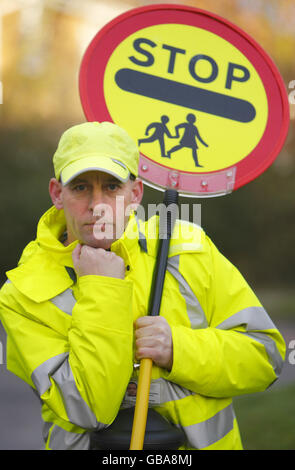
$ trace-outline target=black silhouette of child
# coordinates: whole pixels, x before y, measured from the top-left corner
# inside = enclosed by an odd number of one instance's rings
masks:
[[[146,127],[145,135],[148,135],[150,130],[154,128],[154,133],[148,137],[147,138],[143,138],[138,140],[138,146],[139,146],[143,143],[149,143],[158,140],[160,145],[161,155],[163,157],[167,157],[165,150],[165,146],[164,137],[165,133],[169,138],[173,138],[166,124],[169,122],[169,117],[165,115],[164,115],[162,116],[161,117],[161,122],[154,122],[148,125],[147,129]]]
[[[179,138],[179,129],[184,128],[184,132],[179,144],[170,149],[167,153],[167,157],[171,159],[171,153],[172,153],[185,147],[192,149],[192,154],[195,164],[195,166],[200,167],[204,166],[199,164],[197,154],[198,145],[196,144],[198,139],[205,147],[209,147],[208,146],[201,137],[199,132],[197,128],[194,124],[196,120],[196,115],[189,113],[186,118],[187,122],[179,124],[175,127],[176,133],[176,137]]]

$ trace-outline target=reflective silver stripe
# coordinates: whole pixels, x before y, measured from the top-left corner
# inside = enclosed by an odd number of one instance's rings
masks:
[[[250,307],[240,311],[228,318],[217,326],[218,329],[230,329],[241,325],[245,325],[246,333],[240,332],[260,343],[264,346],[270,362],[277,376],[280,374],[283,366],[283,360],[277,348],[276,342],[266,333],[262,331],[272,329],[276,330],[276,327],[263,307]]]
[[[252,333],[248,334],[247,332],[246,336],[247,336],[262,344],[265,348],[269,361],[272,366],[277,377],[280,375],[283,367],[283,360],[277,348],[275,341],[271,339],[271,338],[264,333]]]
[[[263,307],[248,307],[238,312],[225,320],[216,327],[222,329],[229,329],[235,327],[239,325],[246,325],[246,331],[255,331],[271,329],[276,329],[276,328]]]
[[[192,327],[194,329],[206,328],[208,325],[207,319],[203,310],[197,298],[193,292],[191,288],[179,271],[179,255],[168,258],[167,269],[178,282],[180,292],[184,299],[186,303],[186,307],[188,316]]]
[[[50,300],[53,304],[65,313],[72,315],[72,311],[74,306],[76,302],[76,300],[73,295],[73,293],[71,289],[66,289],[65,291]]]
[[[153,382],[160,383],[161,389],[161,393],[160,404],[162,404],[166,402],[179,400],[187,397],[188,396],[195,395],[195,393],[189,390],[169,381],[168,381],[161,378],[151,382]]]
[[[49,440],[48,445],[51,450],[89,450],[90,444],[90,437],[88,432],[82,433],[75,433],[67,431],[56,425],[52,429]]]
[[[32,374],[31,378],[40,396],[41,396],[50,388],[51,384],[50,377],[54,380],[58,387],[69,419],[72,423],[84,428],[98,430],[107,426],[102,423],[98,423],[94,414],[81,396],[77,388],[68,360],[68,353],[62,353],[49,359],[37,367]]]
[[[68,353],[62,353],[58,355],[50,358],[36,368],[32,373],[31,378],[40,396],[41,396],[49,389],[51,385],[50,378],[49,378],[54,372],[63,362],[68,357]]]
[[[232,404],[231,404],[207,420],[190,426],[185,426],[182,428],[187,438],[190,447],[197,449],[203,449],[213,444],[227,435],[233,428],[235,416]]]

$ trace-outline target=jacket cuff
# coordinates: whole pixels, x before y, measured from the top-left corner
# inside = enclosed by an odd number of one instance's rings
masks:
[[[173,345],[173,363],[171,371],[164,370],[162,377],[167,380],[178,384],[196,393],[203,393],[215,383],[216,379],[220,372],[221,362],[220,358],[214,357],[215,345],[215,339],[211,328],[193,330],[183,326],[171,326]]]

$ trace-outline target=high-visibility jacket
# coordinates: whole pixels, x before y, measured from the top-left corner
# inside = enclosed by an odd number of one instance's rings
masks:
[[[52,207],[39,220],[36,239],[26,247],[17,267],[7,273],[8,279],[0,291],[0,316],[7,334],[7,368],[29,384],[41,397],[46,449],[88,449],[91,432],[101,430],[112,423],[120,408],[132,405],[126,391],[129,381],[138,378],[138,368],[134,367],[133,323],[136,318],[148,314],[148,301],[158,243],[158,217],[153,217],[147,222],[138,221],[132,214],[123,236],[112,244],[111,250],[124,259],[126,267],[125,280],[89,274],[76,279],[71,254],[77,242],[65,247],[59,240],[65,228],[64,213]],[[221,254],[199,226],[177,220],[171,242],[160,314],[165,317],[171,326],[173,342],[173,366],[171,372],[153,365],[150,405],[176,425],[182,427],[186,437],[185,449],[241,449],[242,445],[231,397],[265,390],[276,380],[281,370],[285,353],[285,343],[259,301],[237,269]]]

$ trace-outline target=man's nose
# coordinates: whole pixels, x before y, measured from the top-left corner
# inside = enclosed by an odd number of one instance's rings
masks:
[[[97,221],[103,220],[105,222],[112,220],[113,215],[111,206],[107,203],[105,195],[105,193],[100,189],[96,190],[92,193],[92,195],[90,205],[90,210],[95,218],[97,219]]]
[[[102,204],[104,204],[104,195],[101,187],[94,187],[92,191],[89,203],[89,209],[93,211],[96,207]]]

